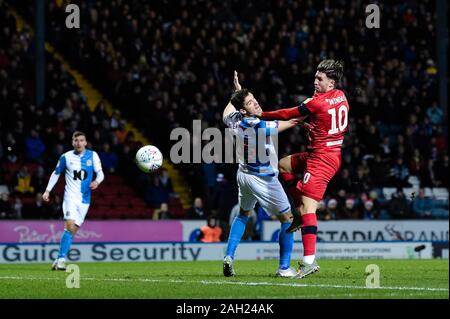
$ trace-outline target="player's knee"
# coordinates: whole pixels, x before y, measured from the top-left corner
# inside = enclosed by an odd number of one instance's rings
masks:
[[[241,208],[240,211],[240,215],[243,215],[249,217],[251,214],[251,210],[246,211]]]
[[[293,216],[291,212],[289,210],[289,212],[277,216],[280,222],[282,223],[291,222],[293,218]]]
[[[318,206],[314,203],[303,203],[303,201],[300,205],[299,209],[302,216],[303,215],[309,213],[316,213],[317,207]]]
[[[307,205],[306,205],[302,202],[301,204],[300,202],[299,210],[301,215],[303,215],[307,213],[308,212],[307,207],[308,209]]]
[[[75,235],[78,229],[78,226],[74,225],[76,224],[72,222],[68,222],[70,223],[67,223],[66,228],[68,231],[72,233],[72,235]]]
[[[292,170],[290,160],[290,156],[289,156],[282,158],[279,162],[279,169],[280,173],[288,173],[292,172]]]

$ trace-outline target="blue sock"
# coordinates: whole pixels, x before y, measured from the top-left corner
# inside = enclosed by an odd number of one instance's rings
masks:
[[[288,222],[286,223],[281,223],[281,227],[279,235],[280,257],[279,264],[279,268],[282,269],[288,269],[290,266],[291,254],[293,249],[294,239],[294,234],[292,233],[287,233],[286,231],[291,224],[292,223]]]
[[[235,252],[238,245],[245,231],[247,221],[248,221],[249,217],[245,215],[238,215],[234,220],[231,227],[229,235],[226,256],[230,256],[234,259]]]
[[[64,230],[64,232],[61,238],[60,244],[60,248],[58,256],[58,258],[65,258],[66,254],[69,252],[71,244],[72,244],[72,238],[73,236],[71,232],[67,230]]]

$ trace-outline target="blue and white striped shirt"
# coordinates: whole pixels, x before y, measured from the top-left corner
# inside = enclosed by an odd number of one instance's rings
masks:
[[[278,133],[278,121],[266,121],[253,117],[243,117],[237,110],[226,116],[224,120],[225,124],[230,128],[236,137],[236,141],[237,155],[239,163],[239,168],[242,172],[259,176],[278,176],[278,157],[275,148],[273,139]]]

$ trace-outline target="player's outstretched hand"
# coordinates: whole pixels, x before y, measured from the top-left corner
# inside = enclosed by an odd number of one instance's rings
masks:
[[[301,122],[299,125],[308,131],[310,131],[315,127],[309,123],[305,122]]]
[[[50,198],[49,200],[49,195],[50,195],[48,191],[45,191],[43,195],[42,194],[42,198],[45,202],[49,202]]]
[[[238,91],[242,89],[241,85],[240,85],[237,71],[234,71],[234,79],[233,84],[234,82],[234,87],[235,91]]]
[[[292,123],[292,124],[299,125],[303,124],[303,122],[304,118],[298,117],[294,118],[293,118],[288,121]]]
[[[90,189],[93,190],[95,190],[98,186],[98,182],[94,181],[92,181],[90,185]]]
[[[298,117],[296,118],[290,119],[289,122],[290,120],[293,124],[298,125],[302,127],[308,131],[312,130],[315,127],[309,123],[308,123],[304,121],[306,117]]]

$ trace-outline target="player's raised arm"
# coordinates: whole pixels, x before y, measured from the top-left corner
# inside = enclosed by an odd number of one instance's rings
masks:
[[[223,113],[223,121],[225,122],[226,117],[230,114],[237,111],[234,105],[230,101],[226,107]],[[234,87],[234,92],[241,90],[242,88],[239,82],[238,75],[238,74],[235,70],[234,73],[234,77],[233,81]]]
[[[52,173],[45,191],[42,196],[42,199],[47,202],[49,201],[49,196],[51,191],[56,184],[59,178],[61,173],[65,171],[66,165],[66,160],[64,155],[62,155],[59,160],[57,165],[55,169]]]
[[[273,111],[263,112],[262,113],[260,117],[261,118],[267,120],[289,120],[293,118],[302,117],[308,116],[311,113],[305,104],[311,99],[307,99],[306,101],[302,103],[298,106],[290,108],[286,108]]]
[[[309,128],[308,124],[304,122],[304,119],[307,117],[305,116],[303,117],[298,117],[291,119],[287,121],[279,121],[278,128],[278,132],[280,133],[295,126],[300,125],[308,129]]]

